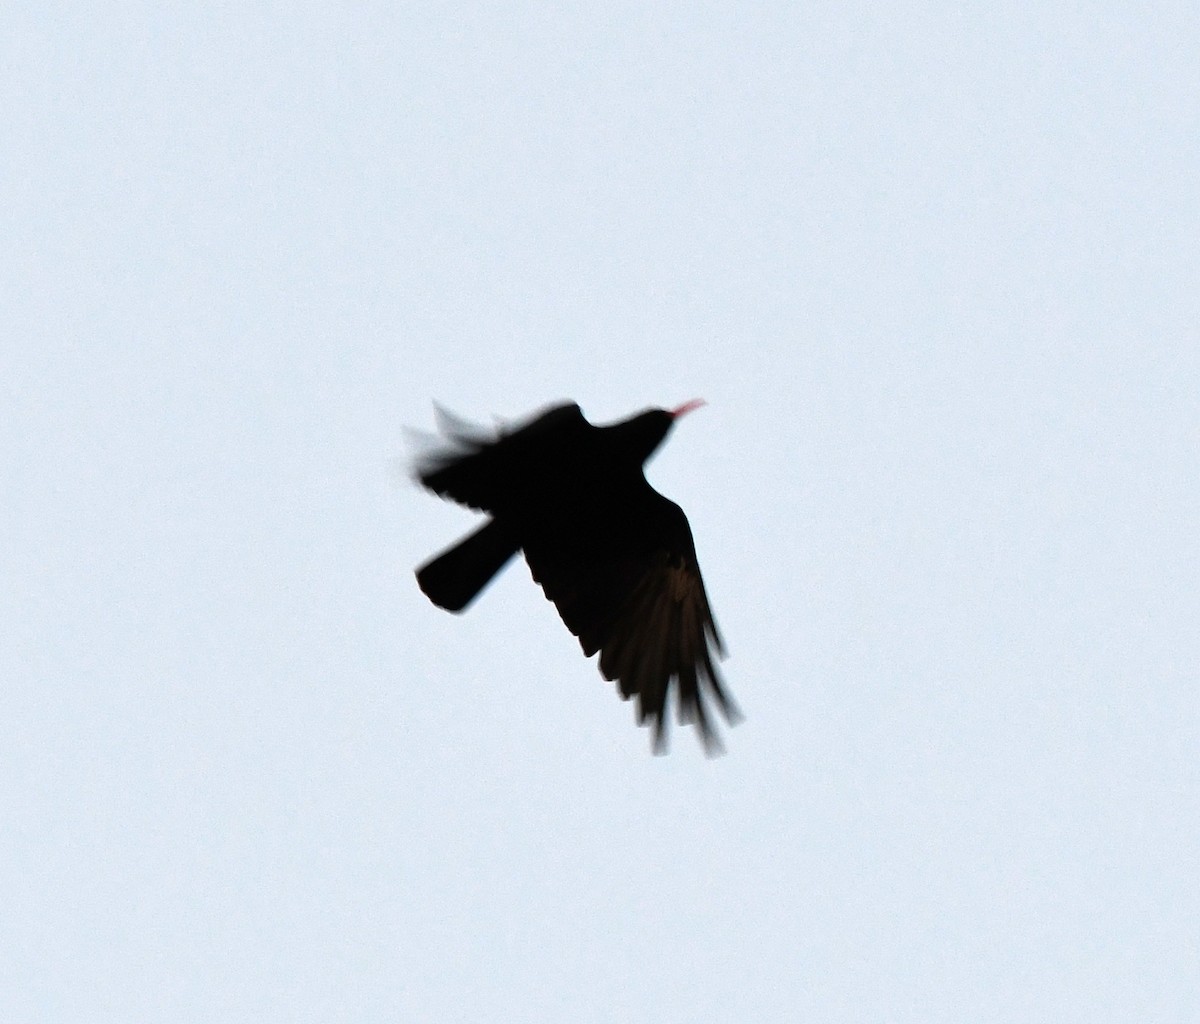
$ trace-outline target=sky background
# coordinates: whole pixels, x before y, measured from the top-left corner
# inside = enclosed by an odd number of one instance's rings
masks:
[[[7,1022],[947,1022],[1193,1022],[1200,1019],[1200,479],[1200,71],[1196,3],[608,3],[600,4],[27,4],[2,16],[0,574],[0,1016]],[[725,677],[748,717],[713,761],[685,729],[661,759],[518,562],[461,618],[435,609],[416,588],[411,569],[472,527],[473,516],[421,492],[404,477],[405,427],[431,428],[433,400],[483,423],[572,398],[598,423],[699,395],[710,404],[678,426],[648,476],[689,513],[713,607],[731,650]]]

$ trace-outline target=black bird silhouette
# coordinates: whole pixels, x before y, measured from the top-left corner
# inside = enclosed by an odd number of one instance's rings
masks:
[[[724,656],[724,648],[708,602],[688,521],[680,507],[654,490],[645,479],[642,467],[681,416],[704,403],[695,399],[672,410],[650,409],[621,422],[599,428],[588,422],[575,402],[551,407],[513,428],[490,433],[437,410],[443,439],[416,461],[416,480],[439,496],[490,514],[488,522],[417,570],[419,587],[437,606],[461,612],[520,549],[534,577],[589,657],[599,650],[599,670],[606,680],[616,680],[622,700],[636,696],[638,724],[652,724],[654,753],[666,751],[666,704],[673,681],[676,685],[679,721],[696,725],[707,754],[719,753],[722,745],[705,706],[706,695],[712,696],[729,724],[740,720],[740,712],[724,690],[713,655]]]

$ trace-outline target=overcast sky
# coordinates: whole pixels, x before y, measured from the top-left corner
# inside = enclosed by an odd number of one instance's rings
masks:
[[[913,1022],[1193,1022],[1200,1019],[1200,479],[1200,15],[1195,3],[860,4],[842,3],[632,4],[30,4],[3,17],[0,305],[4,413],[0,418],[0,1016],[7,1022]],[[517,562],[460,618],[431,606],[411,569],[471,527],[474,516],[421,492],[404,477],[405,427],[432,428],[432,401],[486,424],[572,398],[598,423],[697,396],[710,404],[681,423],[649,468],[651,482],[688,511],[714,609],[731,651],[724,674],[747,716],[714,761],[685,728],[662,758]]]

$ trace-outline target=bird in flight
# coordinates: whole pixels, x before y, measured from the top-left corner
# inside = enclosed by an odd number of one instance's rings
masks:
[[[672,409],[650,409],[606,427],[589,424],[575,402],[550,407],[515,427],[490,433],[437,410],[442,435],[417,461],[414,475],[421,485],[440,496],[490,515],[483,525],[415,571],[420,588],[438,607],[460,613],[520,549],[533,576],[589,657],[598,652],[602,677],[616,682],[622,699],[636,698],[638,723],[652,726],[654,753],[666,752],[667,702],[674,685],[679,721],[696,725],[707,754],[719,753],[722,745],[705,702],[712,699],[731,725],[742,716],[724,688],[713,657],[725,654],[703,583],[690,526],[681,508],[649,486],[642,467],[681,417],[704,403],[696,399]]]

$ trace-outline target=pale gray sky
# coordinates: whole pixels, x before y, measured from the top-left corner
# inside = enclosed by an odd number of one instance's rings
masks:
[[[6,412],[0,419],[0,815],[0,1017],[7,1022],[913,1022],[1193,1022],[1200,1018],[1200,541],[1200,192],[1200,16],[1194,3],[994,4],[156,5],[99,3],[12,9],[3,20],[0,306]],[[597,422],[699,395],[711,404],[682,423],[651,467],[651,481],[688,510],[715,610],[732,652],[725,675],[748,716],[713,762],[685,732],[661,759],[518,564],[461,619],[437,610],[416,590],[411,568],[471,526],[472,516],[417,491],[396,470],[407,426],[430,427],[433,399],[482,422],[571,397]]]

